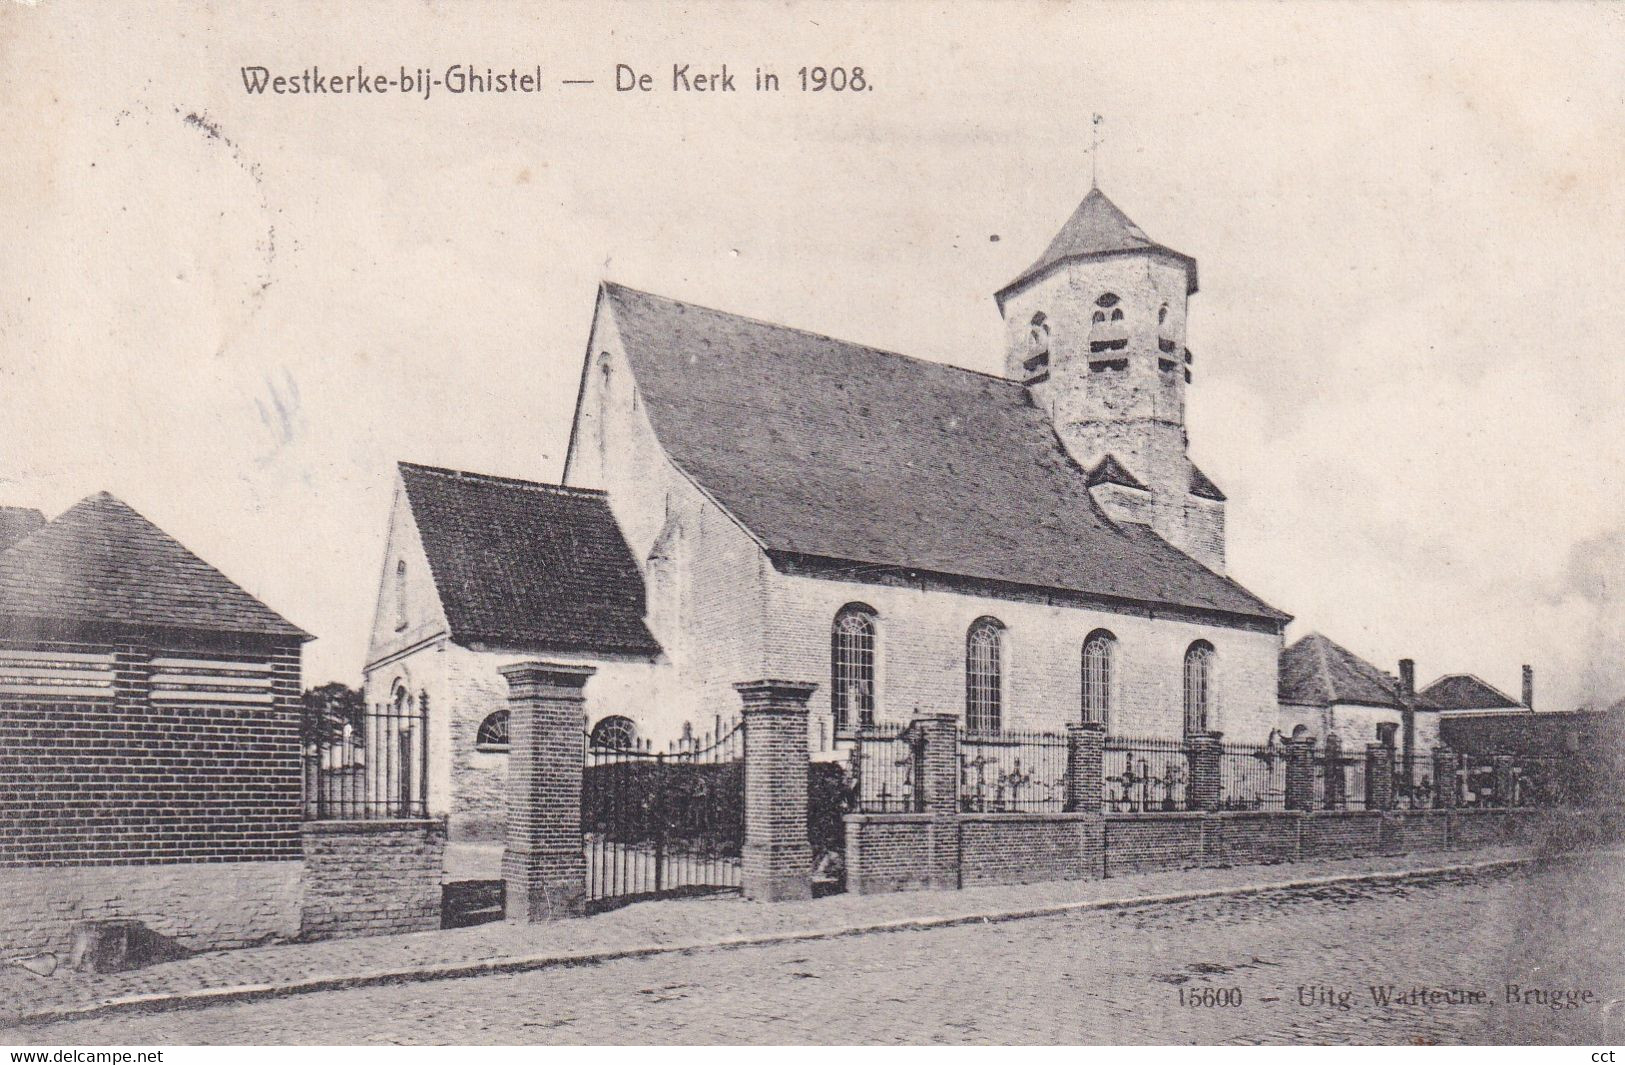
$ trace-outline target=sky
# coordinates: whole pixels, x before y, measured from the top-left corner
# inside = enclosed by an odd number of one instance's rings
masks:
[[[1471,671],[1516,696],[1521,663],[1534,664],[1542,709],[1625,697],[1625,306],[1616,289],[1625,271],[1625,11],[1606,5],[1197,4],[575,5],[388,3],[99,8],[83,2],[0,5],[0,9],[0,502],[58,513],[91,492],[110,490],[318,639],[306,649],[306,682],[359,681],[379,578],[396,460],[557,481],[597,284],[604,279],[954,365],[999,372],[1002,335],[993,293],[1034,259],[1090,187],[1091,115],[1103,114],[1099,184],[1152,237],[1200,260],[1187,334],[1200,372],[1187,397],[1192,458],[1227,492],[1231,575],[1295,617],[1289,639],[1317,630],[1387,669],[1413,656],[1420,679]],[[542,70],[546,91],[532,95],[251,96],[241,67],[441,71],[451,64]],[[726,64],[742,91],[757,67],[779,72],[784,92],[672,93],[673,64],[709,71]],[[868,92],[799,93],[795,71],[814,65],[864,67]],[[615,64],[651,74],[655,92],[616,93]]]

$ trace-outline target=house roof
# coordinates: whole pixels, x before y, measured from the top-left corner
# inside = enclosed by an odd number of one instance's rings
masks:
[[[399,467],[406,494],[454,640],[528,649],[656,655],[661,647],[644,624],[645,589],[634,558],[601,492],[403,463]]]
[[[0,555],[0,625],[35,622],[114,625],[301,638],[311,638],[123,502],[104,491],[83,500]]]
[[[1469,674],[1457,674],[1443,676],[1424,688],[1422,693],[1442,709],[1449,710],[1468,710],[1513,708],[1524,709],[1519,700],[1512,698],[1476,676]]]
[[[1146,491],[1146,486],[1136,478],[1112,454],[1107,454],[1086,476],[1086,484],[1091,487],[1108,483]]]
[[[1153,605],[1165,604],[1279,624],[1288,616],[1140,528],[1115,525],[1093,501],[1086,472],[1068,457],[1047,418],[1019,382],[907,357],[608,284],[603,289],[656,435],[669,458],[773,553],[962,577]]]
[[[1281,651],[1279,662],[1278,695],[1280,702],[1298,705],[1325,706],[1344,704],[1400,708],[1395,678],[1326,637],[1314,632]],[[1416,699],[1417,709],[1438,709],[1424,695]]]
[[[1097,188],[1092,188],[1039,258],[997,294],[1001,302],[1006,294],[1047,273],[1053,268],[1067,261],[1147,252],[1173,258],[1185,267],[1188,280],[1187,295],[1197,292],[1197,265],[1194,259],[1154,241],[1102,192]]]
[[[47,521],[39,510],[28,508],[6,506],[0,508],[0,551],[4,551],[45,525]]]

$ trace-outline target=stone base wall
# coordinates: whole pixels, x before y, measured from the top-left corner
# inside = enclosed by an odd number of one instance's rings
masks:
[[[846,864],[847,890],[852,893],[867,894],[923,889],[930,886],[931,831],[933,818],[926,814],[859,814],[846,816]]]
[[[958,817],[961,887],[1077,879],[1096,879],[1103,876],[1104,819],[1101,815],[1071,814],[978,814]]]
[[[1205,815],[1198,813],[1172,813],[1174,814],[1107,815],[1105,827],[1105,876],[1111,876],[1199,867],[1203,861],[1203,826]]]
[[[445,820],[313,821],[304,825],[304,895],[298,930],[303,939],[322,939],[439,929],[442,897],[441,879],[447,833]]]
[[[185,951],[204,951],[240,947],[293,939],[300,931],[301,861],[224,862],[78,866],[25,866],[0,869],[0,959],[49,951],[64,955],[71,946],[72,927],[77,921],[122,918],[138,920]]]
[[[1429,851],[1461,850],[1515,843],[1533,844],[1554,851],[1625,838],[1625,808],[1588,810],[1391,811],[1128,814],[966,814],[945,818],[923,814],[847,815],[846,824],[848,890],[860,894],[932,888],[931,864],[938,833],[954,834],[948,853],[957,854],[957,870],[936,870],[936,885],[976,886],[1090,878],[1177,869],[1318,860]]]

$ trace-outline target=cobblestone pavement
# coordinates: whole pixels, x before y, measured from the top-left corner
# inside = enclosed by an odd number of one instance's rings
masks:
[[[1371,1042],[1618,1043],[1625,1032],[1625,976],[1617,966],[1625,921],[1625,889],[1616,852],[1498,873],[1299,890],[787,944],[625,960],[589,967],[338,991],[193,1011],[87,1019],[8,1032],[36,1045],[204,1043],[772,1043]],[[1369,989],[1373,985],[1481,991],[1484,1005],[1379,1005]],[[1509,982],[1527,990],[1589,990],[1595,1000],[1572,1010],[1503,1002]],[[1182,1005],[1223,989],[1239,989],[1240,1005]]]
[[[807,902],[750,903],[733,896],[645,902],[578,920],[530,925],[487,924],[471,928],[212,952],[128,972],[104,975],[63,971],[44,981],[16,967],[0,967],[0,1029],[28,1014],[86,1008],[123,998],[173,995],[244,986],[284,986],[467,965],[714,944],[729,939],[848,930],[902,921],[1030,912],[1062,906],[1162,894],[1236,890],[1334,876],[1362,875],[1529,857],[1536,851],[1529,845],[1462,852],[1434,852],[1265,866],[1180,870],[1107,879],[879,895],[839,895]]]

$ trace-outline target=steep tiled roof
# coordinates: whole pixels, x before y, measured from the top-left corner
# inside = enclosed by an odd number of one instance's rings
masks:
[[[1131,488],[1145,490],[1146,486],[1141,482],[1120,463],[1114,455],[1108,454],[1086,475],[1086,484],[1091,487],[1109,483]]]
[[[46,524],[43,514],[38,510],[27,508],[5,506],[0,508],[0,552],[5,550],[23,539]]]
[[[43,621],[117,625],[305,638],[309,637],[120,500],[105,492],[87,498],[0,555],[0,627]]]
[[[1442,709],[1450,710],[1516,708],[1521,706],[1519,700],[1512,698],[1476,676],[1469,673],[1443,676],[1423,689],[1422,694]]]
[[[998,294],[1001,300],[1005,295],[1067,260],[1097,258],[1140,252],[1151,252],[1176,259],[1186,267],[1189,293],[1197,292],[1197,268],[1195,260],[1152,240],[1109,199],[1097,188],[1092,188],[1039,258]]]
[[[1145,532],[1113,525],[1089,494],[1087,474],[1068,458],[1044,413],[1032,405],[1021,383],[885,352],[607,284],[603,288],[656,434],[670,459],[715,498],[771,552],[928,572],[1152,604],[1167,604],[1276,623],[1287,617],[1247,591]]]
[[[403,463],[399,466],[406,493],[454,639],[461,643],[481,642],[523,649],[655,655],[661,648],[644,624],[644,587],[637,565],[602,493]]]
[[[1396,679],[1321,634],[1309,634],[1281,652],[1279,663],[1278,695],[1281,702],[1302,705],[1325,706],[1336,704],[1349,704],[1398,708],[1400,703],[1395,693]],[[1417,709],[1437,709],[1425,695],[1419,695],[1416,700]]]

